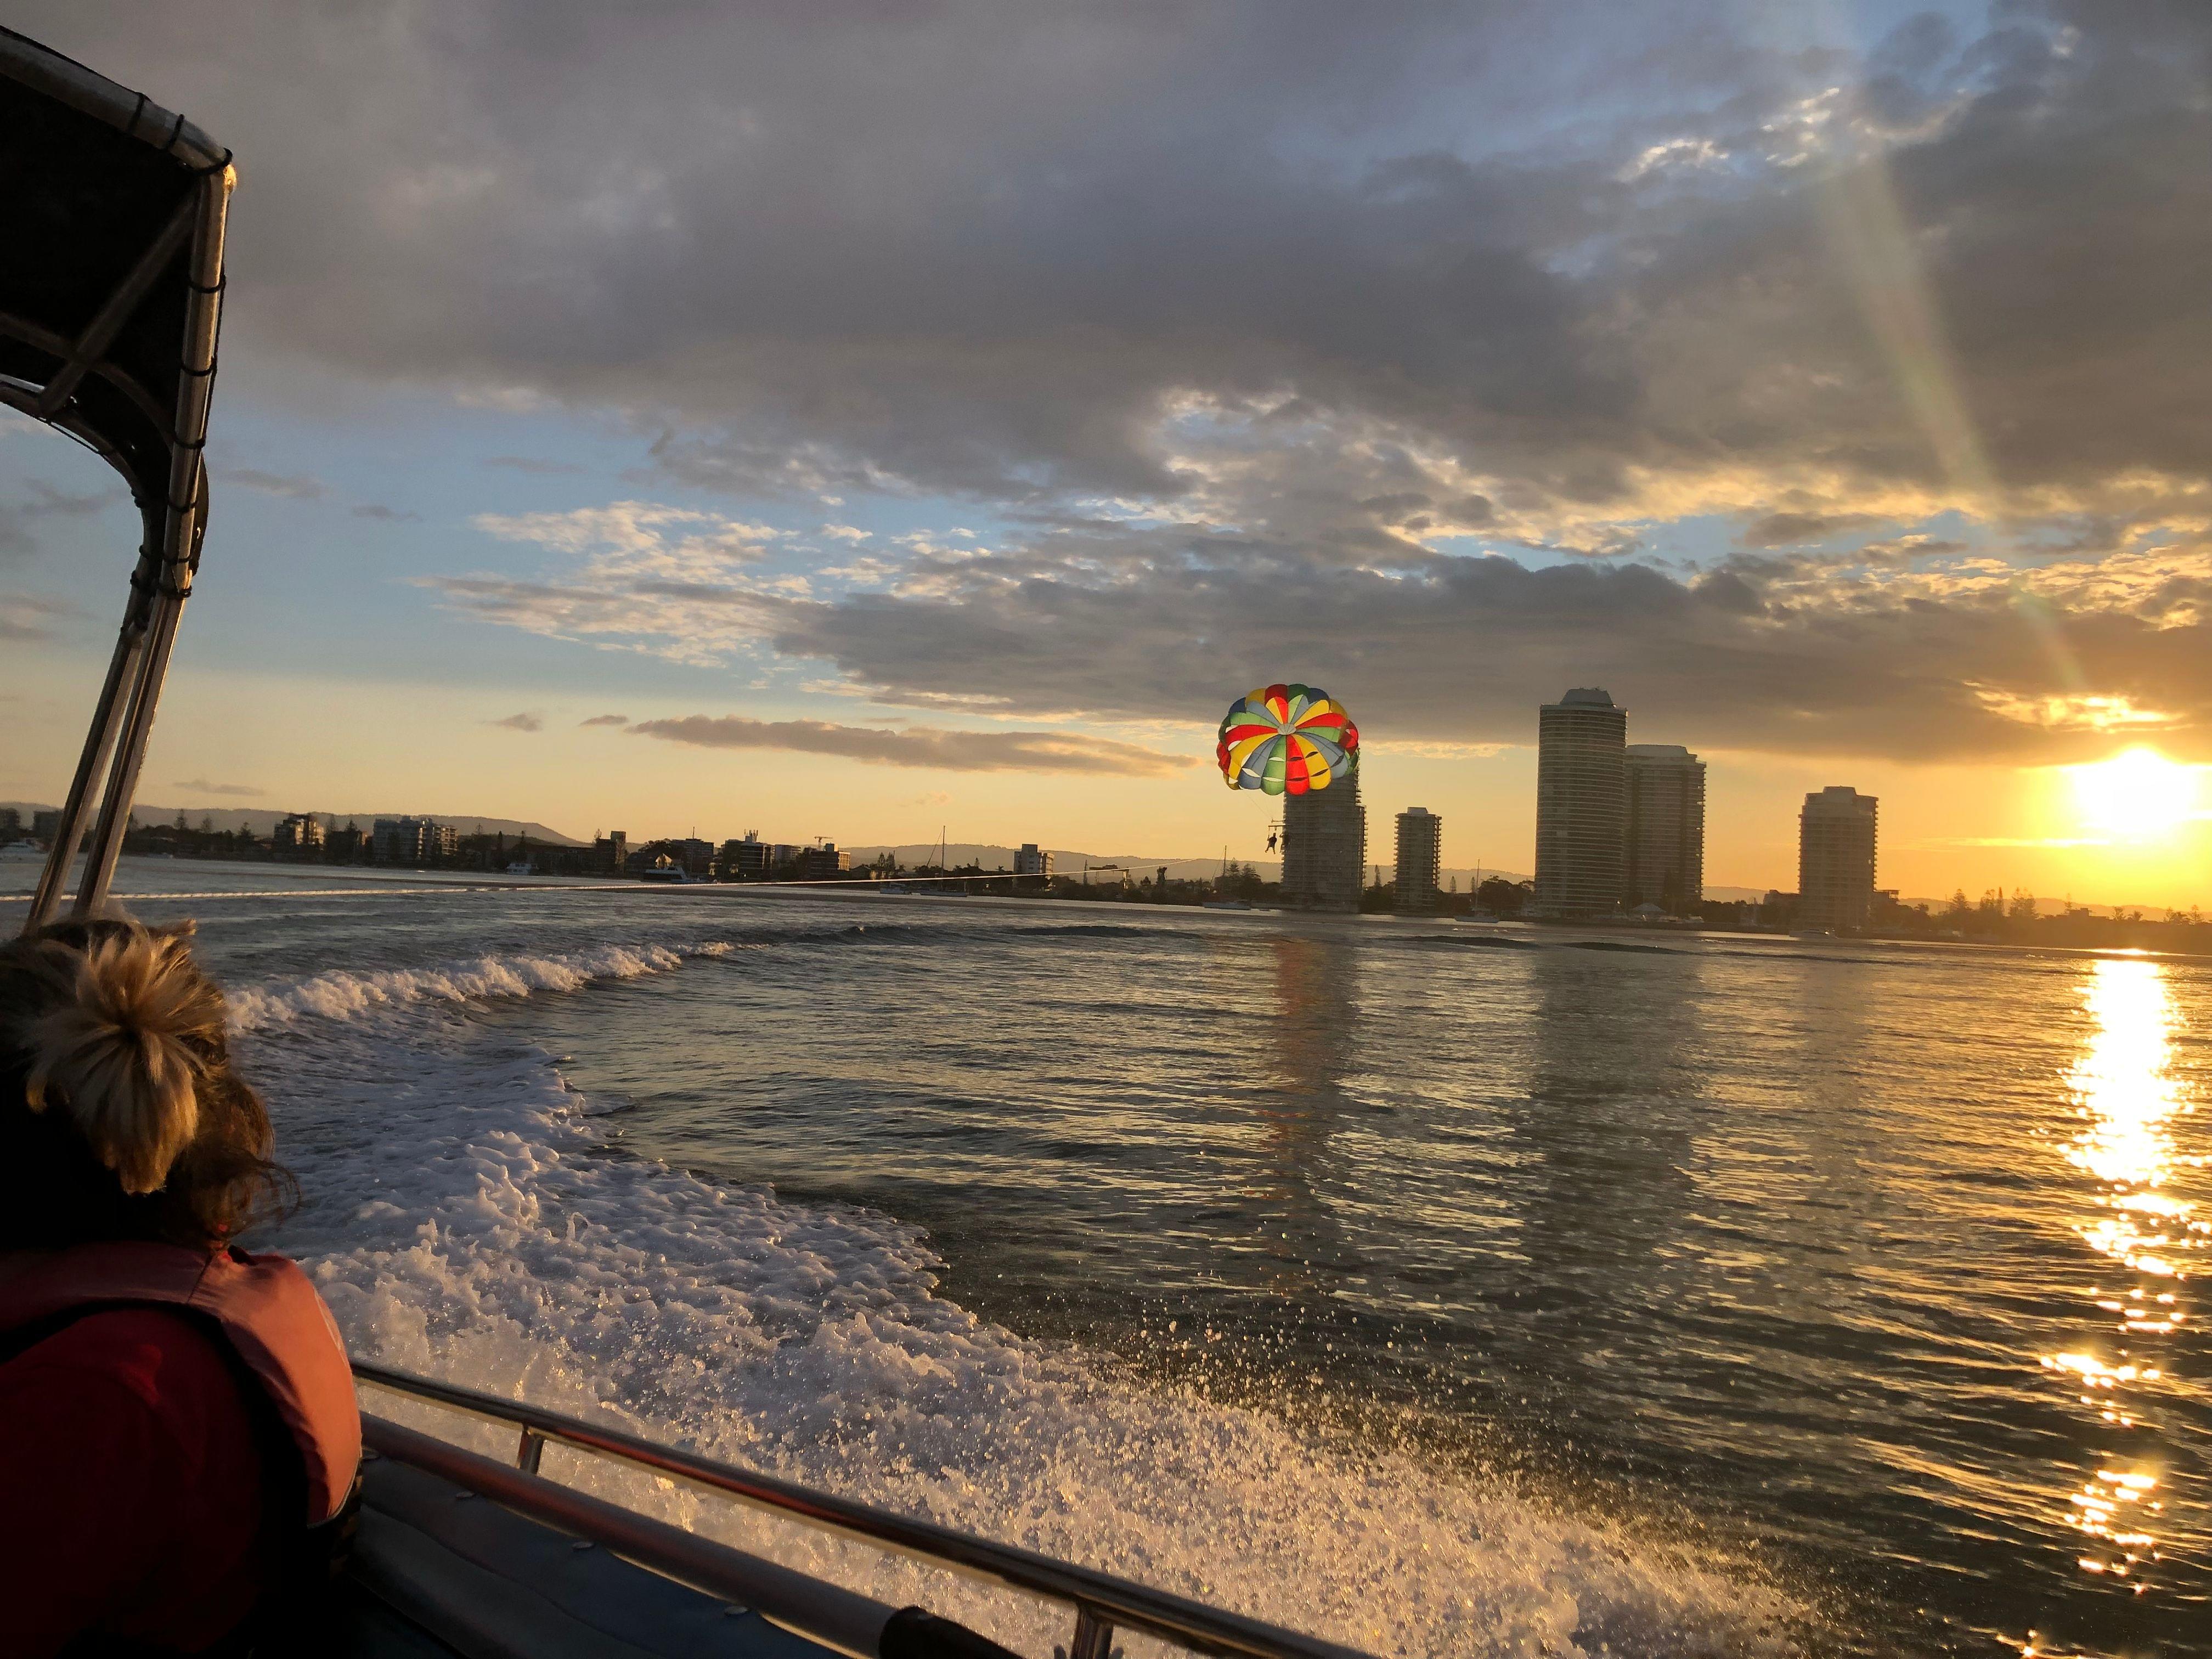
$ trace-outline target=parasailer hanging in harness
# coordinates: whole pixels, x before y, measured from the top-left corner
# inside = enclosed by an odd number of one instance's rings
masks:
[[[0,946],[0,1656],[40,1656],[70,1651],[313,1651],[309,1626],[343,1554],[360,1462],[361,1425],[343,1343],[313,1285],[292,1261],[234,1248],[239,1231],[275,1207],[289,1182],[270,1159],[270,1129],[262,1103],[231,1066],[222,993],[192,960],[185,934],[103,919],[63,923]]]

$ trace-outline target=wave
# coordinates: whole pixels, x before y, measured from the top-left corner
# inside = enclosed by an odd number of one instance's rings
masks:
[[[488,956],[427,968],[364,971],[331,970],[301,980],[231,992],[228,998],[233,1026],[239,1030],[258,1030],[294,1021],[305,1015],[343,1021],[368,1012],[428,1001],[460,1002],[492,998],[526,996],[536,991],[569,991],[598,979],[626,979],[674,969],[690,958],[726,957],[740,946],[726,940],[674,946],[659,945],[609,945],[566,954]]]
[[[1021,1338],[939,1294],[939,1262],[921,1231],[872,1211],[788,1204],[767,1189],[721,1184],[623,1152],[618,1124],[562,1077],[555,1057],[509,1028],[460,1018],[468,1000],[572,989],[597,979],[670,971],[734,945],[635,944],[307,979],[247,994],[239,1048],[273,1105],[283,1155],[310,1197],[275,1242],[307,1263],[358,1355],[622,1425],[848,1496],[1088,1564],[1381,1653],[1664,1656],[1786,1654],[1809,1620],[1801,1604],[1753,1567],[1426,1462],[1411,1449],[1321,1439],[1279,1416],[1143,1382],[1111,1359]],[[1019,1650],[1044,1654],[1067,1638],[1065,1620],[1032,1602],[657,1484],[647,1476],[580,1460],[560,1463],[560,1478],[902,1605],[919,1601],[973,1622]],[[369,1394],[366,1405],[451,1436],[495,1435]]]

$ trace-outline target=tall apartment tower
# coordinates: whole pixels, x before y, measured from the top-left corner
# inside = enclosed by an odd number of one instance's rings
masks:
[[[1798,919],[1801,927],[1843,933],[1862,932],[1867,925],[1875,881],[1878,801],[1840,785],[1807,795],[1801,816],[1800,869]]]
[[[1630,744],[1625,750],[1626,795],[1626,901],[1631,907],[1653,902],[1672,915],[1693,909],[1702,900],[1705,784],[1705,766],[1682,745]]]
[[[1284,797],[1284,860],[1281,896],[1286,907],[1304,909],[1358,912],[1366,858],[1365,812],[1360,800],[1357,769],[1321,790]]]
[[[1440,879],[1441,818],[1424,807],[1414,806],[1397,815],[1396,822],[1395,901],[1400,912],[1434,911],[1438,906]]]
[[[1534,905],[1536,914],[1570,918],[1611,915],[1624,895],[1626,817],[1626,714],[1602,689],[1577,688],[1540,710]]]

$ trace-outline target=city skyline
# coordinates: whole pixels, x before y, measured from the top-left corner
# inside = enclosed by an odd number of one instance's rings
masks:
[[[1729,7],[1591,30],[1577,8],[1309,19],[1260,54],[1182,15],[915,19],[915,55],[837,17],[704,15],[595,54],[590,9],[549,8],[454,39],[423,18],[365,36],[333,16],[221,0],[187,20],[101,0],[27,0],[13,22],[222,131],[243,159],[211,464],[215,516],[141,793],[186,805],[360,800],[641,832],[760,819],[867,843],[919,842],[948,817],[981,834],[1255,856],[1266,815],[1214,787],[1205,763],[1218,710],[1249,685],[1303,676],[1341,695],[1369,733],[1368,798],[1378,813],[1419,800],[1449,821],[1457,862],[1526,868],[1535,835],[1526,707],[1563,685],[1602,684],[1706,764],[1709,884],[1789,887],[1797,801],[1842,777],[1884,802],[1884,884],[2212,904],[2212,659],[2196,298],[2171,237],[2203,234],[2190,179],[2192,38],[2177,16],[2063,7],[1860,4],[1745,22]],[[132,514],[98,460],[12,416],[0,422],[0,796],[59,797],[113,628]],[[2122,811],[2069,771],[2142,747],[2171,760]],[[528,89],[585,66],[618,132]],[[2050,285],[2015,281],[2095,219],[2097,255]],[[2065,159],[2089,146],[2145,169],[2087,198]],[[576,180],[599,171],[655,185],[580,218]],[[1218,169],[1167,165],[1179,143],[1219,159]]]

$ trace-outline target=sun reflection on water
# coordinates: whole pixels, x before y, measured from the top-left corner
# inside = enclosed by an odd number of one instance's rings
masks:
[[[2174,1143],[2173,1123],[2190,1111],[2172,1065],[2173,1033],[2179,1020],[2160,963],[2146,959],[2113,959],[2097,962],[2084,996],[2094,1028],[2068,1080],[2081,1127],[2065,1150],[2069,1162],[2100,1185],[2096,1211],[2076,1229],[2090,1246],[2137,1279],[2132,1285],[2097,1291],[2096,1309],[2112,1318],[2117,1337],[2103,1351],[2045,1354],[2041,1364],[2106,1426],[2130,1431],[2145,1425],[2143,1398],[2162,1380],[2154,1345],[2188,1320],[2181,1294],[2210,1225],[2194,1218],[2194,1205],[2164,1190],[2181,1168],[2202,1161],[2184,1155]],[[2138,1574],[2158,1558],[2159,1471],[2108,1447],[2098,1467],[2067,1498],[2067,1521],[2092,1542],[2077,1563],[2086,1574],[2132,1582],[2137,1595],[2148,1588]]]

